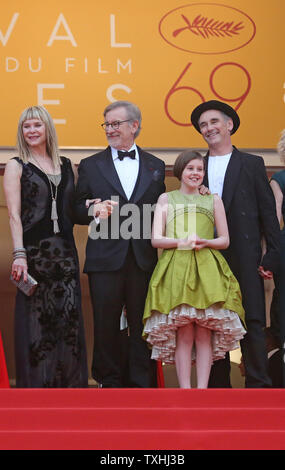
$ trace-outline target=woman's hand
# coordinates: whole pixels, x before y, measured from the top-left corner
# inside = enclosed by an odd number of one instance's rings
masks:
[[[26,258],[22,257],[24,258],[17,258],[13,261],[11,270],[11,274],[13,278],[15,281],[19,281],[23,273],[23,279],[25,283],[27,280],[27,275],[28,271],[27,262]]]

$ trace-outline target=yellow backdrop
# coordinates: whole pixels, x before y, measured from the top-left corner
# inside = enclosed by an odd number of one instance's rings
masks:
[[[232,0],[199,2],[183,0],[112,0],[104,1],[84,0],[75,3],[68,0],[50,0],[46,3],[35,0],[11,0],[1,5],[0,26],[1,125],[0,146],[14,145],[18,116],[24,108],[33,104],[44,104],[55,120],[61,146],[105,146],[105,138],[100,126],[103,108],[112,100],[127,99],[138,104],[143,114],[143,129],[138,143],[145,147],[198,147],[203,145],[202,139],[188,122],[191,110],[202,101],[210,99],[223,99],[238,109],[242,125],[235,138],[235,144],[241,147],[275,148],[280,132],[285,126],[285,76],[283,54],[285,0]]]

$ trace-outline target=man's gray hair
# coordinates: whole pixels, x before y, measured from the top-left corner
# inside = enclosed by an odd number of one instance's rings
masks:
[[[128,101],[115,101],[107,106],[105,109],[103,114],[105,119],[107,113],[115,109],[122,107],[126,110],[127,118],[128,120],[133,121],[137,121],[139,122],[139,126],[134,136],[135,138],[139,135],[141,128],[141,124],[142,118],[140,109],[134,104]]]

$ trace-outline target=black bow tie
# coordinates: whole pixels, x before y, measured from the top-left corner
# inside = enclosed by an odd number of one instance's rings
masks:
[[[135,150],[129,151],[131,152],[127,152],[121,151],[119,150],[118,152],[118,156],[119,160],[123,160],[126,157],[130,157],[131,159],[135,159],[136,154]]]

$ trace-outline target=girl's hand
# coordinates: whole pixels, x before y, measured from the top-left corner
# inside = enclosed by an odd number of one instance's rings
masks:
[[[198,251],[208,246],[208,241],[207,239],[203,239],[197,236],[195,243],[194,249],[197,251]]]
[[[27,273],[28,271],[27,262],[26,258],[18,258],[12,263],[11,274],[14,280],[19,281],[23,273],[23,279],[25,283],[27,280]]]
[[[200,238],[197,234],[193,234],[183,239],[181,239],[178,243],[178,249],[193,249],[197,251],[198,251],[208,246],[208,241],[209,240]]]
[[[192,234],[190,235],[184,239],[180,239],[178,242],[177,247],[179,249],[183,249],[188,250],[195,249],[196,242],[197,238],[199,238],[196,234]]]

